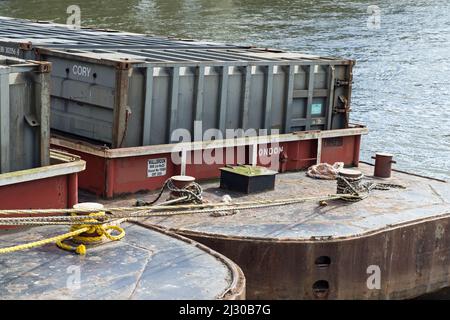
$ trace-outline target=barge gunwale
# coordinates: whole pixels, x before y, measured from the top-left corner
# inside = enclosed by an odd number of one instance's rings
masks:
[[[49,149],[50,164],[46,166],[0,174],[0,201],[2,209],[58,209],[71,207],[78,202],[78,177],[86,168],[86,162],[79,157],[62,151]],[[16,201],[18,196],[21,201]],[[4,228],[0,225],[0,229]]]
[[[332,242],[299,243],[279,241],[273,242],[238,239],[233,240],[199,236],[188,236],[193,240],[198,241],[236,261],[244,271],[247,281],[247,295],[249,299],[319,299],[412,299],[450,286],[448,245],[450,218],[445,218],[407,225],[401,228],[392,229],[365,237]],[[368,284],[376,269],[368,269],[377,266],[381,277],[380,287],[370,289]],[[316,264],[320,257],[331,258],[331,263],[321,267]],[[319,282],[327,283],[327,288],[322,292],[315,292],[315,285]],[[441,240],[432,236],[438,230],[444,233]]]
[[[26,182],[30,182],[36,180],[45,179],[58,176],[67,175],[83,171],[86,167],[86,162],[77,156],[71,155],[65,152],[57,150],[50,150],[50,157],[51,161],[56,162],[47,166],[29,169],[6,173],[0,175],[0,186],[6,186]]]
[[[229,288],[224,291],[218,298],[226,300],[245,300],[245,288],[246,282],[245,277],[240,267],[228,258],[225,256],[198,242],[191,239],[180,234],[169,231],[159,226],[155,225],[151,225],[143,223],[137,220],[128,220],[129,222],[149,229],[154,230],[193,245],[196,247],[221,261],[229,268],[232,274],[232,281]]]
[[[186,174],[194,176],[199,180],[208,180],[219,177],[222,163],[205,166],[204,158],[201,164],[191,161],[194,152],[201,153],[202,157],[209,152],[226,152],[231,149],[236,155],[240,150],[248,163],[269,165],[282,172],[305,169],[314,163],[343,161],[347,166],[354,166],[358,164],[359,158],[359,149],[361,136],[368,133],[368,129],[364,126],[354,125],[348,129],[343,129],[319,131],[303,131],[289,134],[247,137],[232,139],[200,141],[181,143],[111,149],[104,145],[84,139],[69,137],[54,134],[51,140],[52,146],[80,156],[88,162],[87,170],[80,175],[80,188],[104,198],[122,198],[129,194],[153,191],[161,188],[165,181],[173,175]],[[164,159],[166,172],[156,177],[148,177],[147,173],[149,161],[153,159]],[[264,153],[269,154],[269,150],[278,152],[268,160]],[[236,158],[227,160],[228,164],[237,163]]]
[[[78,150],[86,153],[110,159],[131,157],[135,156],[150,155],[174,152],[174,146],[177,146],[177,151],[182,150],[189,151],[225,148],[250,145],[255,144],[267,144],[279,142],[290,142],[306,140],[323,139],[359,135],[366,135],[369,131],[367,127],[357,124],[353,124],[350,128],[344,129],[308,131],[303,131],[285,134],[238,138],[232,139],[224,139],[209,141],[200,141],[177,143],[124,148],[110,148],[103,146],[96,145],[86,141],[53,134],[51,138],[51,144],[57,146],[65,147]]]
[[[450,218],[450,211],[431,217],[424,218],[388,226],[375,230],[367,231],[367,232],[350,236],[334,237],[330,239],[326,237],[317,237],[317,239],[281,238],[256,237],[234,236],[225,236],[220,234],[196,232],[181,230],[176,228],[162,227],[168,231],[177,233],[186,237],[201,237],[220,240],[231,240],[259,242],[263,243],[267,242],[272,243],[292,243],[305,244],[328,243],[340,243],[344,241],[348,241],[366,238],[406,227],[428,222],[432,222],[445,219]]]
[[[449,181],[442,179],[434,177],[432,177],[420,174],[414,173],[408,171],[397,169],[392,169],[393,172],[396,172],[405,174],[413,176],[430,180],[432,180],[445,183],[449,183]],[[374,164],[370,162],[360,160],[362,161],[359,162],[373,167],[374,167]]]

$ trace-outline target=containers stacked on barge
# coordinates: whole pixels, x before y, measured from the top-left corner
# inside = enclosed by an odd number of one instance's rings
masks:
[[[224,129],[277,129],[281,133],[309,130],[341,129],[348,127],[347,118],[350,103],[353,60],[313,56],[293,52],[269,51],[253,48],[203,46],[193,41],[191,50],[176,41],[166,40],[167,48],[155,49],[152,44],[153,38],[135,35],[126,41],[119,37],[120,33],[111,33],[110,49],[104,49],[105,41],[103,34],[87,30],[71,30],[61,26],[0,19],[0,37],[4,36],[3,51],[16,52],[6,49],[19,39],[30,38],[32,50],[26,54],[27,58],[52,62],[52,128],[67,133],[105,143],[114,148],[163,144],[172,142],[170,138],[174,129],[183,128],[193,131],[194,121],[202,121],[203,132],[211,128]],[[93,42],[90,47],[84,42]],[[136,43],[143,43],[139,49]]]
[[[17,52],[12,49],[19,35],[24,38],[37,39],[25,52],[30,57],[52,63],[52,113],[51,128],[59,135],[52,140],[53,145],[64,148],[88,161],[88,167],[80,182],[81,188],[109,198],[124,193],[158,189],[171,175],[188,173],[199,179],[218,177],[221,163],[205,163],[202,159],[205,152],[221,152],[242,146],[246,150],[244,159],[225,159],[229,165],[241,162],[261,164],[268,155],[272,156],[269,165],[280,171],[303,169],[319,161],[333,162],[340,161],[352,166],[358,163],[360,136],[368,131],[364,127],[349,125],[353,60],[313,56],[292,52],[228,46],[190,42],[189,48],[176,41],[165,39],[167,47],[160,48],[148,43],[153,38],[136,35],[124,42],[116,33],[98,32],[91,30],[72,30],[30,22],[17,23],[10,19],[0,20],[0,34],[4,51]],[[230,139],[225,130],[238,128],[244,130],[252,129],[260,137],[267,134],[267,138]],[[197,141],[173,148],[179,137],[173,134],[177,129],[185,129],[189,136],[187,141]],[[195,149],[202,153],[200,163],[191,161]],[[171,157],[181,149],[181,162],[175,163]],[[50,32],[52,37],[46,45],[43,40]],[[219,133],[211,136],[208,129],[218,129]],[[105,36],[110,39],[106,46],[102,47]],[[69,33],[74,35],[72,44],[67,37]],[[133,42],[145,44],[136,46]]]
[[[70,207],[77,202],[77,174],[85,169],[85,162],[78,157],[59,151],[50,151],[50,80],[51,64],[46,62],[32,62],[0,56],[0,170],[0,197],[1,209],[38,208],[63,208]]]

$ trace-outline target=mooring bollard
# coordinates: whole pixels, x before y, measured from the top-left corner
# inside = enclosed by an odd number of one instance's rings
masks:
[[[196,181],[195,177],[183,175],[178,175],[176,176],[172,176],[170,179],[174,187],[180,190],[188,189],[190,185],[191,185]],[[175,199],[185,196],[182,192],[171,190],[170,195],[170,199]]]
[[[383,178],[387,178],[391,177],[392,165],[396,163],[397,162],[391,159],[393,159],[393,155],[392,154],[384,153],[376,153],[376,156],[372,156],[372,159],[375,159],[375,163],[374,176],[377,177]]]

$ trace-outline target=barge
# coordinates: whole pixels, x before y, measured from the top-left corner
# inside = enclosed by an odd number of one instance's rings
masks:
[[[221,206],[223,215],[214,215],[210,212],[148,218],[140,222],[149,226],[156,225],[200,242],[230,258],[242,268],[247,280],[247,298],[252,299],[409,299],[450,286],[450,185],[446,182],[394,170],[392,178],[378,178],[373,176],[374,169],[372,165],[361,163],[356,169],[363,173],[367,182],[405,187],[386,190],[373,190],[367,198],[357,202],[333,200],[324,203],[319,200],[261,208],[233,211]],[[225,195],[232,197],[229,205],[250,201],[255,202],[291,198],[312,198],[336,194],[336,181],[314,179],[306,176],[304,172],[288,172],[277,175],[275,190],[247,195],[219,188],[219,181],[202,184],[205,203],[220,203]],[[103,201],[108,206],[132,206],[137,201],[135,196],[127,199]],[[140,195],[141,201],[152,201],[156,195]],[[379,275],[379,285],[371,283],[374,275]],[[90,199],[89,195],[83,194],[82,199]]]
[[[1,208],[0,225],[12,227],[53,222],[86,231],[101,224],[121,221],[128,234],[121,240],[90,246],[85,258],[63,252],[51,243],[38,248],[43,258],[18,267],[9,265],[1,271],[5,284],[4,298],[60,297],[73,298],[243,298],[245,284],[241,271],[228,258],[241,267],[247,279],[247,299],[409,299],[449,286],[449,241],[450,188],[446,182],[397,171],[390,177],[390,157],[379,153],[378,161],[384,160],[384,168],[375,168],[359,160],[361,136],[368,133],[367,127],[349,122],[354,60],[306,55],[296,52],[195,42],[94,29],[71,30],[60,25],[0,17],[0,53],[37,60],[51,68],[51,99],[42,99],[52,104],[51,119],[52,137],[42,140],[59,150],[50,154],[74,154],[80,170],[63,184],[71,191],[54,193],[68,201],[58,203],[46,197],[35,203],[37,192],[20,205],[12,194],[16,187],[10,187]],[[57,278],[58,285],[49,287],[44,278],[55,275],[41,266],[48,260],[56,259],[55,268],[63,270],[69,260],[77,267],[88,266],[88,276],[94,280],[81,292],[69,292],[61,286],[62,278]],[[248,194],[222,189],[236,184],[217,180],[223,170],[230,172],[244,164],[249,172],[243,179],[249,185],[254,173],[270,167],[272,176],[279,172],[274,181],[267,175],[268,186],[256,186],[260,193]],[[60,226],[45,226],[24,231],[0,231],[0,251],[21,241],[34,241],[68,230]],[[199,268],[219,270],[219,282],[195,268],[196,261],[182,255],[173,258],[180,264],[171,265],[172,254],[164,249],[171,242],[187,242],[190,237],[188,247],[213,263]],[[320,180],[305,176],[304,169],[325,164],[348,168],[336,171],[337,180]],[[88,218],[95,211],[59,210],[78,203],[78,195],[81,201],[102,202],[107,214]],[[104,272],[124,280],[125,293],[118,292],[117,282],[111,280],[107,292],[93,290]],[[116,253],[135,249],[137,241],[145,244],[138,256],[147,254],[150,263],[143,265],[137,258]],[[158,263],[175,267],[167,270],[152,264],[154,242],[166,253]],[[225,136],[226,129],[263,130],[254,136]],[[18,251],[17,261],[33,261],[38,255],[36,251]],[[172,133],[183,128],[190,136],[181,142]],[[177,274],[178,266],[188,273],[192,266],[193,277]],[[141,290],[140,280],[158,284]],[[2,134],[2,165],[8,163],[3,158],[5,141]],[[215,127],[219,133],[213,136],[204,134]],[[16,179],[16,173],[5,173],[7,179]],[[171,287],[183,286],[179,296]],[[2,113],[6,108],[6,100],[2,98]],[[108,266],[96,263],[104,258]],[[363,189],[364,197],[359,196],[358,187]],[[207,161],[208,155],[220,161]],[[146,265],[149,271],[138,275]],[[23,280],[17,277],[18,272],[26,276]],[[30,272],[36,265],[39,273]],[[54,217],[39,217],[44,213]],[[62,213],[84,215],[79,217]]]
[[[0,300],[57,300],[61,299],[94,300],[112,299],[117,300],[133,299],[138,300],[176,300],[180,299],[207,300],[221,299],[232,300],[245,299],[245,279],[240,268],[228,259],[206,247],[186,238],[154,228],[132,223],[121,224],[127,235],[125,239],[119,242],[109,242],[90,249],[87,257],[69,254],[52,244],[29,250],[0,255]],[[19,242],[30,242],[57,235],[66,232],[67,228],[60,226],[46,226],[22,230],[0,230],[0,247],[15,245]]]

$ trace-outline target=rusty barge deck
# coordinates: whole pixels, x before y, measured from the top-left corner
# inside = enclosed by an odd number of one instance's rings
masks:
[[[373,190],[369,197],[359,202],[351,203],[340,200],[330,201],[327,206],[319,206],[317,202],[242,211],[232,215],[215,217],[205,214],[147,218],[144,223],[150,225],[157,225],[200,242],[230,258],[242,268],[247,280],[247,297],[253,299],[358,299],[402,299],[415,297],[450,285],[450,185],[445,182],[396,171],[390,179],[378,179],[373,177],[373,167],[362,163],[359,168],[369,181],[401,184],[407,189]],[[258,199],[302,197],[336,193],[336,181],[318,180],[306,177],[304,171],[278,174],[274,191],[250,195],[244,195],[220,189],[218,181],[204,183],[204,199],[213,202],[221,201],[223,195],[228,194],[235,201]],[[104,200],[105,206],[132,205],[137,195],[119,200]],[[370,278],[378,268],[379,286]],[[140,199],[149,200],[154,199],[154,194],[139,195]]]

